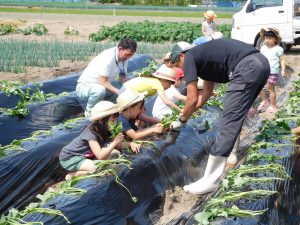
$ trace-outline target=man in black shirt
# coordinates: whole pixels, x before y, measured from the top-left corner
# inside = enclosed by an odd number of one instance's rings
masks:
[[[231,152],[242,127],[243,122],[249,109],[265,84],[268,78],[270,71],[270,67],[267,59],[253,47],[249,45],[239,41],[231,39],[216,39],[195,47],[186,42],[178,42],[172,49],[170,58],[173,63],[184,70],[185,79],[187,86],[187,100],[183,112],[178,121],[173,122],[171,126],[175,129],[180,128],[194,112],[205,104],[213,92],[214,83],[229,83],[227,91],[224,98],[224,105],[219,124],[218,132],[215,143],[212,147],[204,175],[201,179],[189,185],[184,186],[184,190],[197,194],[202,194],[213,191],[218,187],[220,178],[224,171],[227,159]],[[202,95],[198,96],[197,83],[198,77],[204,80]]]

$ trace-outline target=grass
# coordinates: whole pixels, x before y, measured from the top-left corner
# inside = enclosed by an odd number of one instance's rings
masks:
[[[74,9],[42,8],[21,8],[5,7],[1,7],[0,12],[4,12],[27,13],[43,13],[66,14],[72,14],[95,15],[104,15],[127,16],[137,16],[160,17],[175,17],[198,18],[203,18],[202,11],[193,12],[189,11],[159,11],[131,10],[101,10],[103,9],[96,10],[92,10],[88,9],[84,10],[80,9]],[[233,13],[218,13],[218,18],[232,18]]]

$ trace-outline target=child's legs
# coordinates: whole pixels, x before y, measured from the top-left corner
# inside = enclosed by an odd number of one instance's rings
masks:
[[[276,95],[275,88],[275,84],[268,83],[268,88],[270,100],[270,106],[274,108],[276,108]]]
[[[278,74],[270,74],[269,78],[268,79],[268,88],[270,99],[270,106],[274,108],[276,107],[276,97],[275,86],[278,80]]]
[[[69,179],[73,176],[79,176],[84,175],[88,173],[91,173],[95,171],[96,167],[92,160],[84,158],[85,157],[79,156],[75,156],[65,161],[60,161],[62,167],[71,172],[65,176],[67,180]]]
[[[264,87],[259,94],[259,95],[261,99],[261,100],[266,102],[267,100],[265,92],[264,88],[265,90],[265,87]]]

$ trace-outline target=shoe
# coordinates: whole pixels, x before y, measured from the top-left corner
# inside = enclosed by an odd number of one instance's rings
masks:
[[[269,101],[266,100],[262,101],[259,105],[257,109],[258,109],[258,111],[262,110],[267,104],[268,102]]]
[[[278,110],[278,108],[276,107],[269,106],[271,107],[268,107],[266,111],[269,113],[276,113]]]
[[[199,180],[189,185],[184,186],[184,190],[191,193],[196,194],[203,194],[214,191],[219,187],[220,179],[224,171],[227,159],[227,157],[224,157],[209,155],[208,162],[205,171],[204,176]]]

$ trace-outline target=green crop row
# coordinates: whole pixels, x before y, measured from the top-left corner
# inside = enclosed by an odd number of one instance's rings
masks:
[[[43,42],[14,40],[2,40],[0,43],[0,72],[5,72],[22,73],[26,72],[26,66],[35,67],[54,67],[59,66],[59,60],[71,60],[75,61],[78,60],[82,61],[89,60],[91,56],[95,56],[105,49],[115,46],[117,42],[104,42],[100,43],[88,42],[58,42],[60,41],[50,42],[47,41]],[[171,49],[172,45],[171,43],[159,44],[154,44],[139,42],[137,53],[147,54],[152,57],[158,59],[162,58],[163,55]]]
[[[39,36],[45,35],[48,33],[48,29],[42,24],[41,23],[37,23],[28,26],[23,29],[20,29],[16,24],[10,23],[3,23],[5,24],[0,24],[0,36],[3,35],[18,33],[22,33],[25,35],[35,34]]]
[[[89,39],[93,41],[99,41],[107,39],[115,41],[119,40],[126,37],[130,37],[138,41],[143,41],[148,42],[155,43],[183,41],[191,42],[200,36],[202,36],[201,28],[201,24],[197,24],[188,22],[162,22],[158,23],[147,21],[134,23],[132,22],[122,22],[112,27],[104,26],[100,28],[98,32],[90,34]],[[218,31],[222,32],[225,37],[230,37],[231,25],[225,24],[217,26]]]

